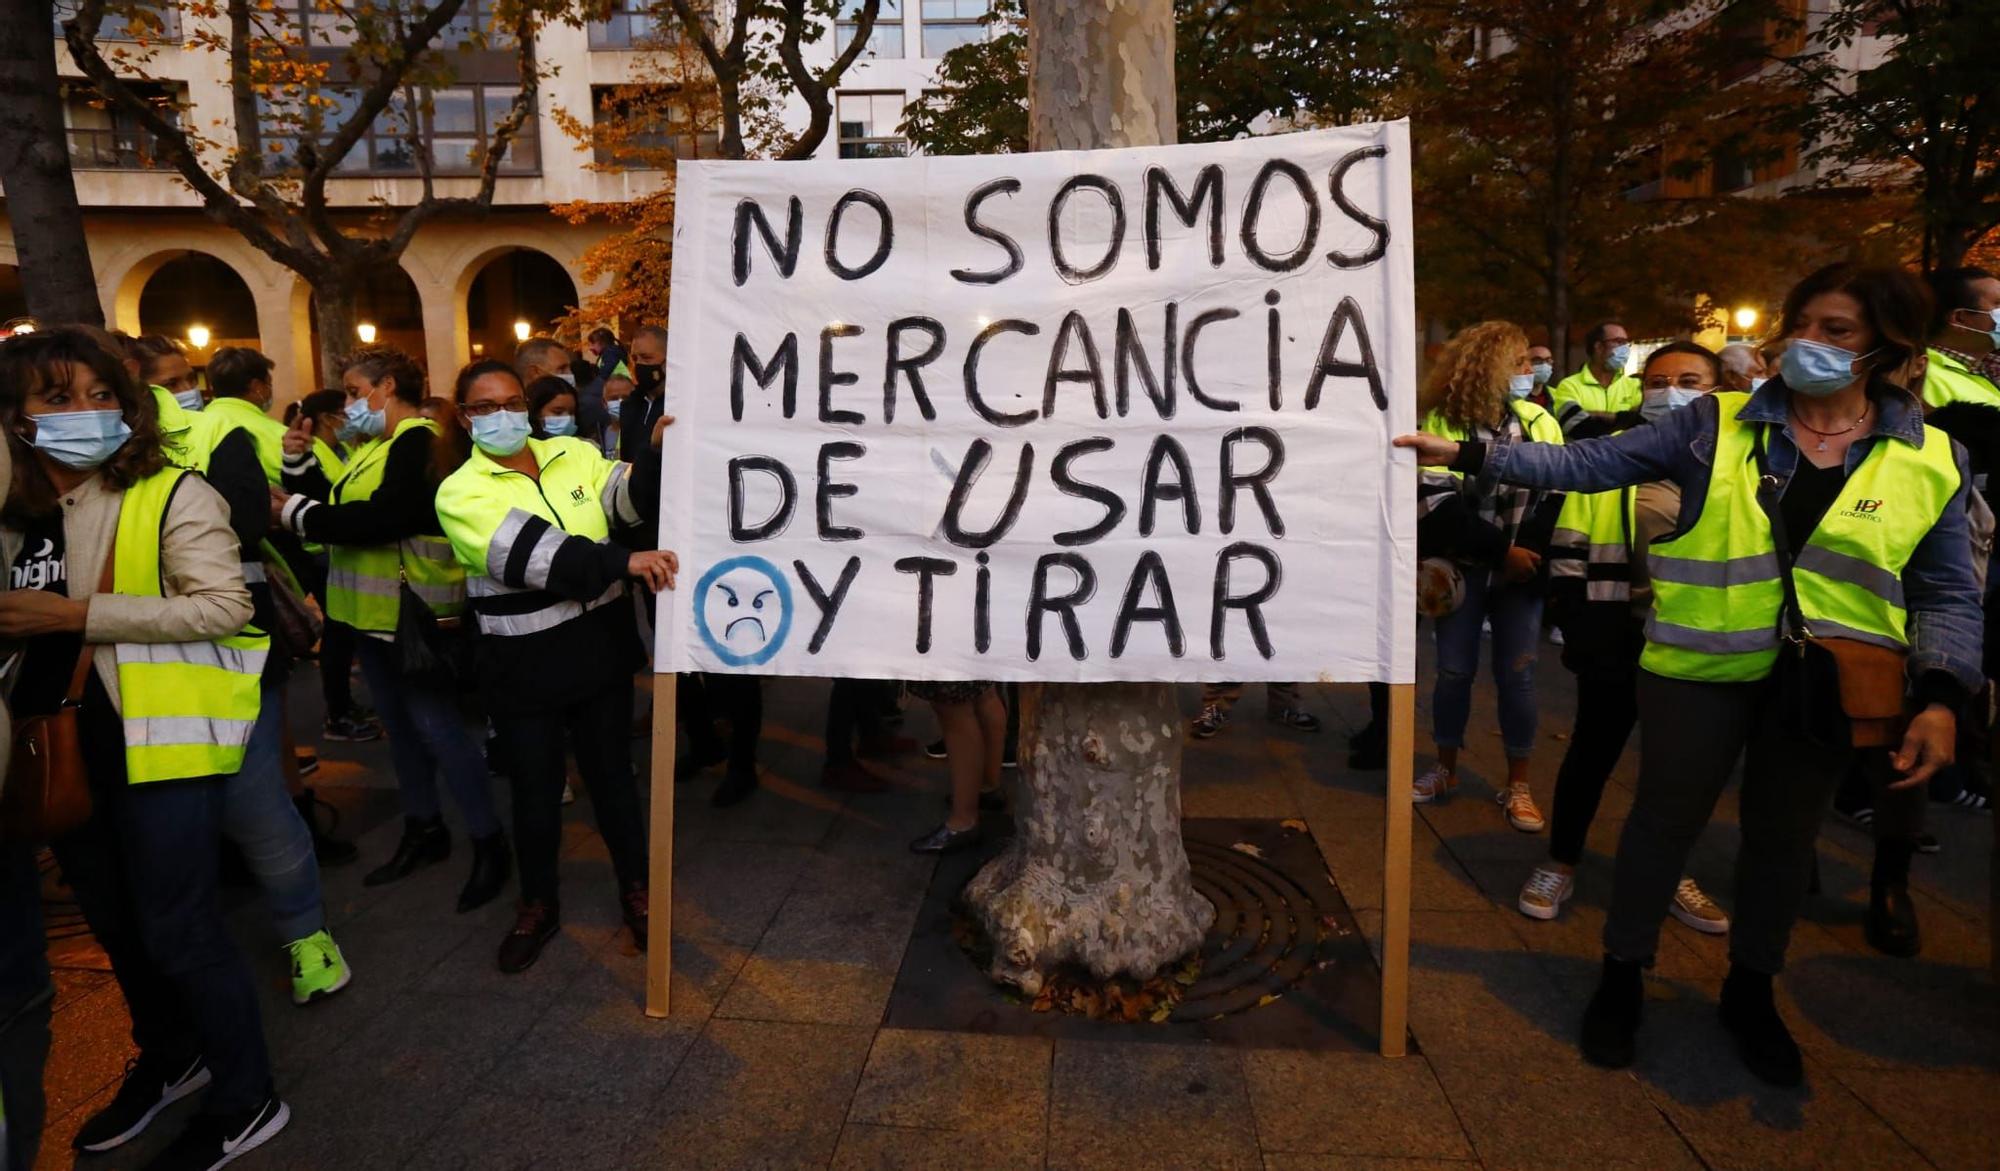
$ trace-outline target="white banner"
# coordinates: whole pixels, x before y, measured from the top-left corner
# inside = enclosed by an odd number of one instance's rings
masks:
[[[928,679],[1051,680],[1413,681],[1414,642],[1414,464],[1388,438],[1415,429],[1416,378],[1407,122],[1198,145],[1089,152],[781,163],[690,161],[679,165],[666,396],[662,542],[681,556],[680,587],[661,599],[658,669]]]

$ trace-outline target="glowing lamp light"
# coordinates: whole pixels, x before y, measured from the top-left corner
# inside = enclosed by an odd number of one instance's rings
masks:
[[[11,328],[13,333],[18,335],[25,334],[30,334],[34,332],[36,328],[35,324],[31,321],[25,321],[14,324]]]
[[[212,334],[209,328],[200,324],[194,324],[189,326],[186,332],[187,339],[191,346],[197,350],[206,349],[212,339]]]
[[[363,322],[356,326],[357,337],[363,345],[370,345],[374,344],[378,335],[377,327],[373,323]]]
[[[1755,327],[1759,319],[1759,313],[1755,308],[1743,307],[1734,311],[1734,321],[1739,331],[1748,331]]]
[[[485,351],[485,347],[483,343],[475,342],[471,346],[471,351],[474,357],[480,357],[484,355]]]
[[[532,331],[530,323],[525,320],[517,320],[514,324],[513,329],[517,341],[524,342],[530,338]]]

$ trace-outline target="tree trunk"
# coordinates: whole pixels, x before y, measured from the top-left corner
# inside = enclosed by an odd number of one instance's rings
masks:
[[[41,324],[81,323],[100,326],[105,323],[72,176],[58,86],[53,9],[50,0],[23,0],[0,26],[0,178],[17,250],[20,274],[30,314]]]
[[[1197,947],[1214,918],[1214,908],[1192,888],[1180,831],[1181,718],[1173,687],[1165,684],[1028,684],[1021,688],[1019,827],[1009,849],[978,873],[963,895],[994,942],[993,977],[1033,995],[1051,969],[1065,962],[1080,964],[1100,979],[1124,973],[1143,979]]]
[[[1076,963],[1102,979],[1121,973],[1145,980],[1199,945],[1216,911],[1192,886],[1180,826],[1180,711],[1171,684],[1041,684],[1022,687],[1015,839],[968,886],[963,898],[994,942],[993,978],[1033,993],[1058,965]],[[1173,71],[1174,33],[1172,0],[1096,0],[1087,4],[1029,0],[1030,149],[1086,149],[1171,143],[1176,135]]]
[[[353,285],[338,277],[323,276],[309,282],[313,288],[314,323],[318,333],[319,385],[332,385],[337,381],[342,359],[360,345],[356,332],[355,293]],[[438,379],[451,377],[455,372],[428,371],[434,385]],[[424,354],[413,355],[421,362]]]
[[[1549,337],[1548,342],[1557,367],[1553,379],[1558,381],[1571,371],[1569,286],[1571,189],[1573,178],[1569,131],[1573,106],[1573,81],[1568,69],[1556,68],[1551,80],[1554,96],[1549,207],[1547,213],[1545,244],[1549,275],[1546,288]]]

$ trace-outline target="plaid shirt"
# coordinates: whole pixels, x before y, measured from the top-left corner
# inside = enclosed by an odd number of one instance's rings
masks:
[[[1426,468],[1421,470],[1418,491],[1419,517],[1427,516],[1456,496],[1472,517],[1501,531],[1510,544],[1514,542],[1525,520],[1538,506],[1546,493],[1541,490],[1505,484],[1481,484],[1477,477],[1467,477],[1439,468]],[[1488,450],[1530,442],[1517,414],[1509,409],[1499,431],[1478,423],[1466,429],[1466,439],[1487,444]],[[1434,426],[1427,420],[1424,430],[1436,432]]]

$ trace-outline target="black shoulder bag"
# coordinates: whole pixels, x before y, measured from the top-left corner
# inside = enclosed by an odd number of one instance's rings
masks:
[[[470,678],[468,667],[469,650],[460,619],[454,617],[440,619],[426,602],[411,588],[404,564],[404,542],[399,542],[399,611],[394,640],[401,672],[406,679],[433,690],[448,691],[455,689],[461,679]]]
[[[1796,591],[1793,566],[1794,555],[1779,505],[1779,481],[1769,470],[1766,452],[1766,428],[1759,427],[1753,452],[1759,475],[1757,498],[1770,523],[1784,591],[1780,625],[1781,646],[1774,672],[1778,716],[1803,739],[1826,747],[1844,749],[1889,747],[1899,743],[1907,722],[1906,682],[1907,652],[1850,638],[1815,636],[1804,615]]]

